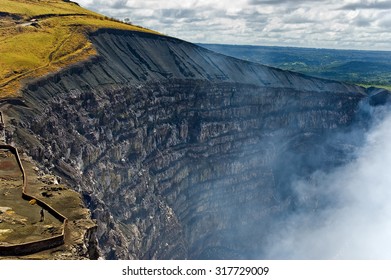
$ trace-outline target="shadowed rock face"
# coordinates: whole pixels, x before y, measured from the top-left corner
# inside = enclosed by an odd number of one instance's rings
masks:
[[[29,85],[24,92],[27,108],[16,106],[10,108],[8,114],[17,118],[16,130],[8,136],[23,145],[34,158],[54,169],[74,184],[98,221],[98,238],[105,258],[119,259],[138,258],[144,259],[225,258],[235,259],[262,257],[262,244],[272,224],[281,217],[299,208],[315,206],[311,204],[302,205],[296,201],[290,186],[292,179],[305,177],[317,168],[330,169],[345,161],[355,142],[334,136],[349,129],[356,121],[359,104],[366,97],[363,88],[312,78],[222,56],[180,40],[153,35],[105,30],[91,36],[100,55],[90,61]]]

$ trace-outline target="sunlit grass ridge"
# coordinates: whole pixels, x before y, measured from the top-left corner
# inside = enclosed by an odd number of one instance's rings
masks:
[[[49,74],[69,65],[85,60],[97,53],[86,35],[101,28],[111,28],[154,33],[158,33],[144,28],[123,23],[85,9],[70,1],[54,0],[0,0],[0,98],[18,96],[21,88],[26,81]]]

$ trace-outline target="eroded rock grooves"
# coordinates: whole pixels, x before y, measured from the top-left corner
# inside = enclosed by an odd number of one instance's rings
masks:
[[[31,135],[21,143],[33,157],[56,171],[78,187],[98,223],[98,236],[104,259],[122,259],[249,258],[262,256],[262,243],[272,222],[299,207],[289,187],[292,178],[306,176],[318,167],[331,168],[343,160],[347,145],[355,144],[335,140],[334,135],[351,127],[355,121],[360,103],[366,96],[363,88],[335,82],[312,78],[226,57],[176,39],[139,33],[104,30],[90,36],[100,55],[90,61],[29,85],[24,92],[25,106],[12,106],[7,113],[16,118],[15,129],[9,136],[15,141],[20,141],[22,135]]]

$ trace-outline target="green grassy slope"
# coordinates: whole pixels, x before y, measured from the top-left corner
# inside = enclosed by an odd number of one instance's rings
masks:
[[[0,0],[0,98],[19,96],[19,91],[23,84],[34,78],[40,77],[72,64],[82,61],[96,54],[96,52],[88,38],[87,34],[100,28],[110,28],[155,33],[157,32],[110,19],[102,15],[87,10],[72,2],[59,0]]]

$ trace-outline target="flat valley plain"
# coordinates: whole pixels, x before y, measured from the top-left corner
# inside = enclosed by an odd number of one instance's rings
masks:
[[[366,87],[371,86],[385,88],[391,91],[391,51],[346,50],[309,48],[266,46],[234,45],[206,44],[198,44],[201,46],[216,52],[248,61],[260,63],[269,66],[300,73],[316,77],[356,84]]]

